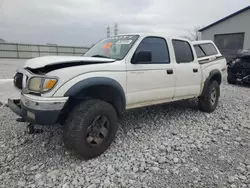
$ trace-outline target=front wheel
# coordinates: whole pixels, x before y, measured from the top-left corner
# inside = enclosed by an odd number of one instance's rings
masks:
[[[66,148],[71,150],[78,155],[86,159],[94,158],[102,154],[107,150],[114,139],[118,128],[117,123],[117,114],[115,108],[110,104],[104,101],[95,99],[91,99],[83,102],[76,106],[69,115],[65,123],[64,127],[63,140]]]
[[[199,109],[202,111],[210,113],[214,111],[216,108],[217,107],[220,94],[220,87],[217,81],[215,80],[213,80],[209,85],[206,90],[206,92],[204,96],[199,97]]]

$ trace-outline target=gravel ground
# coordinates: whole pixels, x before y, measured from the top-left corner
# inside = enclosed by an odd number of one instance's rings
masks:
[[[20,98],[20,92],[14,88],[14,86],[13,81],[7,80],[9,81],[1,81],[0,79],[0,89],[1,87],[0,96],[0,107],[2,103],[3,104],[6,104],[8,100],[8,98],[12,98],[15,99]]]
[[[226,187],[237,188],[250,187],[250,88],[228,85],[223,83],[219,105],[216,111],[210,114],[203,113],[194,108],[192,103],[186,102],[160,105],[152,107],[141,108],[127,112],[119,122],[120,126],[116,139],[109,149],[100,157],[87,161],[78,159],[65,150],[62,141],[62,131],[60,126],[46,127],[44,134],[28,135],[25,131],[25,124],[15,122],[15,115],[6,107],[0,109],[0,177],[1,187],[79,187],[95,188],[100,187],[150,187],[154,188],[207,187],[211,188],[216,187],[222,188]]]

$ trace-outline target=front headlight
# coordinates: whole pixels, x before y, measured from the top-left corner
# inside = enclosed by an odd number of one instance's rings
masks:
[[[28,90],[36,92],[45,92],[51,90],[56,84],[58,80],[55,78],[38,77],[33,77],[29,80],[28,85]]]

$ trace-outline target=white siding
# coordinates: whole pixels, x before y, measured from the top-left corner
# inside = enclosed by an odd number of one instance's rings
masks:
[[[244,49],[249,49],[250,47],[250,9],[230,18],[211,27],[201,32],[202,41],[203,40],[213,40],[214,42],[214,35],[219,34],[235,33],[244,32],[245,34],[244,45]]]

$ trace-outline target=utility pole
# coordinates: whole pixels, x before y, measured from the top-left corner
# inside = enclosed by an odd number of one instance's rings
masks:
[[[114,28],[114,35],[118,35],[118,25],[119,24],[115,23]]]
[[[110,37],[110,26],[108,26],[107,29],[107,37]]]

